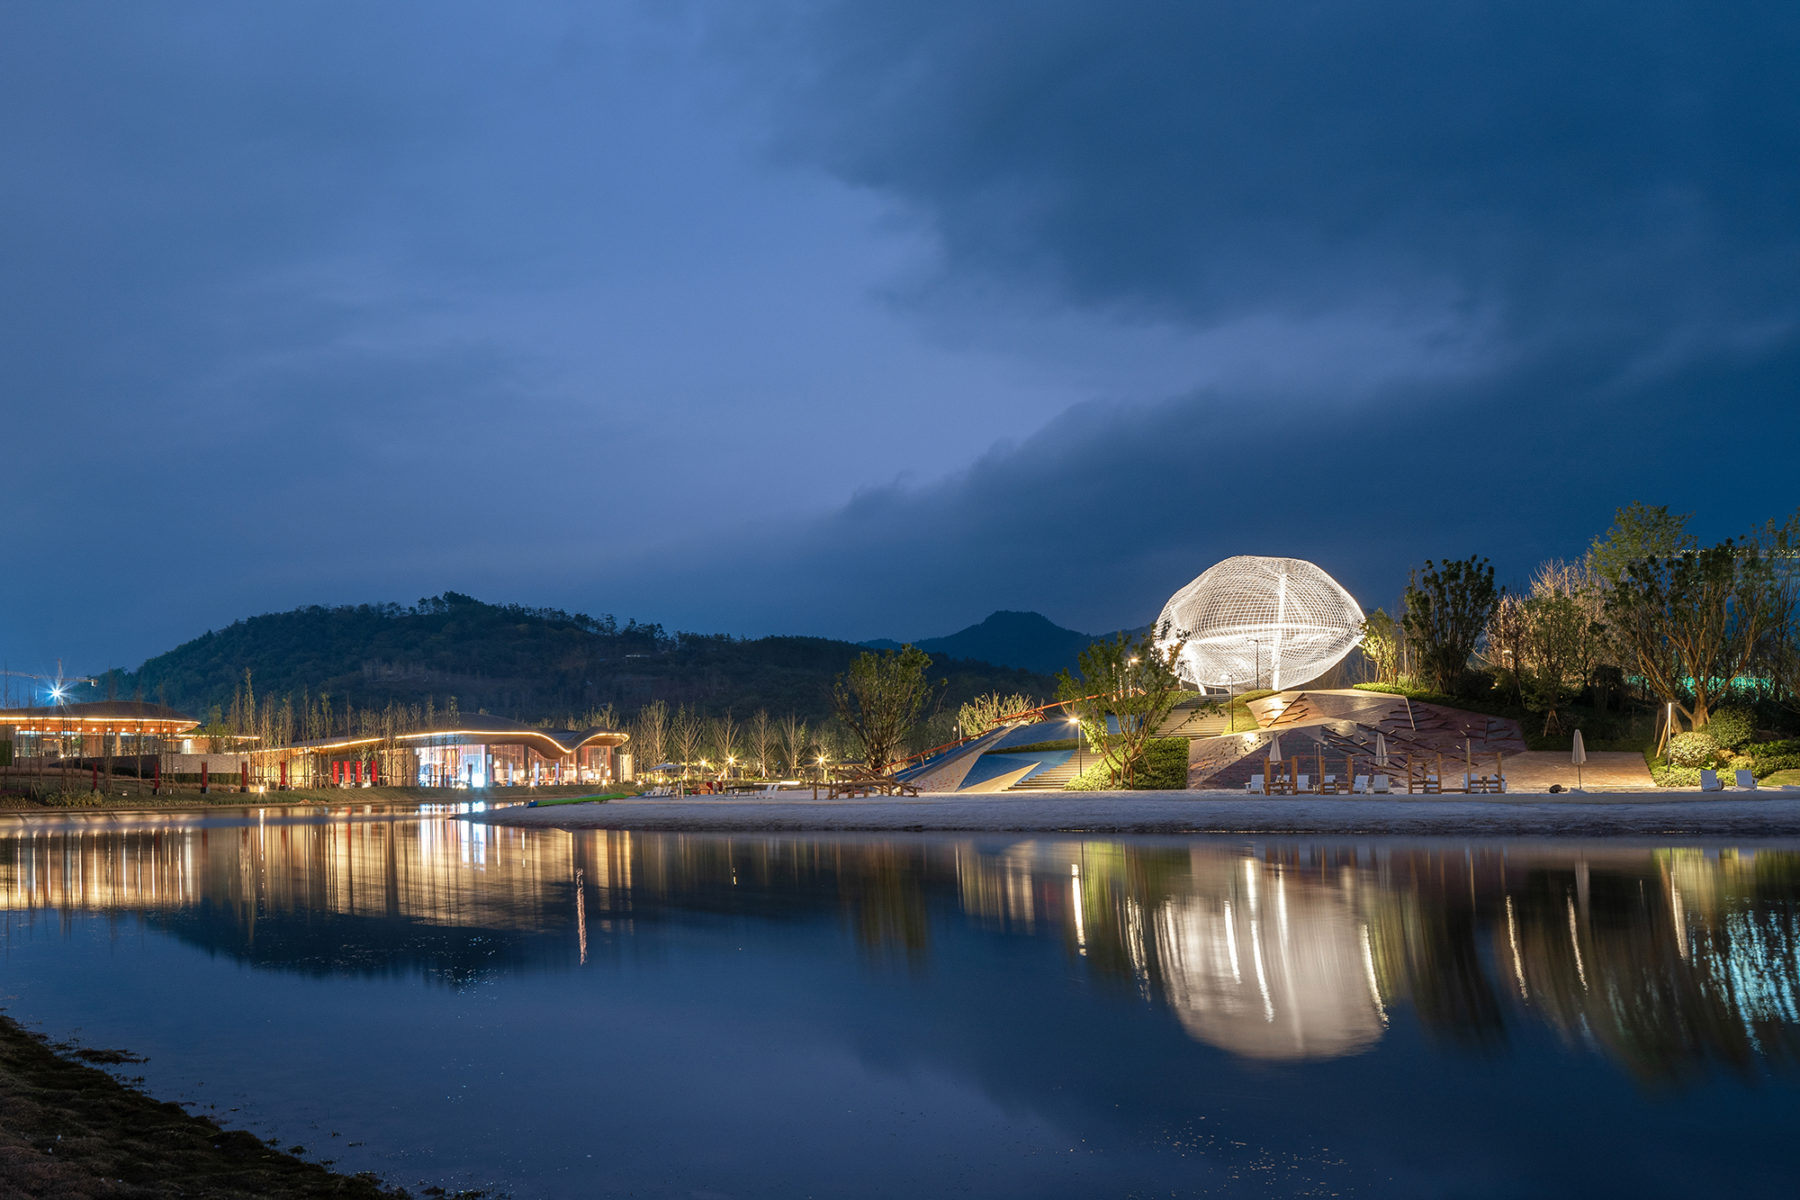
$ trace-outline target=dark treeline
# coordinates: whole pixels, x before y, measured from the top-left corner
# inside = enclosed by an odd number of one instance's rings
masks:
[[[234,703],[241,706],[247,671],[262,702],[291,705],[295,737],[316,721],[319,735],[343,732],[344,713],[443,710],[452,703],[465,714],[483,711],[532,723],[579,724],[584,716],[608,707],[625,717],[653,700],[707,714],[769,710],[819,724],[831,715],[831,684],[863,647],[823,638],[769,637],[752,639],[667,631],[662,626],[546,608],[489,604],[455,592],[408,605],[386,604],[306,608],[244,619],[146,661],[136,672],[114,671],[105,682],[110,694],[162,702],[205,719],[216,709],[229,720]],[[1053,684],[1036,673],[959,660],[938,660],[932,674],[945,682],[939,701],[951,710],[975,695],[992,691],[1049,694]]]

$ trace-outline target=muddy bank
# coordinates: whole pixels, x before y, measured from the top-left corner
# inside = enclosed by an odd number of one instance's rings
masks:
[[[272,1197],[394,1200],[409,1193],[384,1187],[371,1176],[345,1176],[271,1147],[246,1131],[225,1131],[208,1119],[190,1115],[176,1104],[161,1102],[76,1059],[121,1064],[134,1061],[119,1051],[56,1049],[9,1018],[0,1015],[0,1194],[79,1200],[89,1197]]]
[[[597,804],[505,809],[459,817],[498,825],[654,832],[1041,832],[1143,834],[1346,834],[1444,836],[1655,836],[1800,837],[1800,792],[1768,792],[1753,797],[1704,799],[1694,792],[1585,793],[1574,796],[1515,795],[1471,798],[1443,797],[1246,797],[1240,793],[1165,792],[962,795],[828,801],[781,797],[636,798]]]

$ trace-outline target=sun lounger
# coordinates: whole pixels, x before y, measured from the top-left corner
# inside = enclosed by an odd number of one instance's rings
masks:
[[[1700,787],[1703,792],[1723,790],[1723,785],[1715,771],[1710,769],[1701,769],[1700,774]]]
[[[1337,778],[1334,774],[1327,774],[1323,776],[1320,792],[1326,795],[1334,795],[1338,793]]]
[[[1383,774],[1378,774],[1372,777],[1371,790],[1373,794],[1388,794],[1390,790],[1389,776]]]
[[[1359,775],[1354,776],[1352,787],[1353,794],[1365,794],[1369,793],[1370,777],[1367,775]]]
[[[1755,777],[1752,771],[1747,769],[1737,769],[1735,773],[1736,784],[1739,789],[1746,790],[1756,790],[1758,785]]]
[[[1299,774],[1296,779],[1294,788],[1295,794],[1309,792],[1311,789],[1309,776],[1305,774]]]
[[[1265,775],[1258,773],[1251,776],[1249,781],[1245,785],[1245,790],[1248,792],[1260,793],[1264,791],[1264,785]]]

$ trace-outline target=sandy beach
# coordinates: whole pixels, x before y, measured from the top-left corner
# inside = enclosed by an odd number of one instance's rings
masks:
[[[1321,834],[1515,836],[1659,836],[1800,837],[1800,789],[1703,798],[1698,792],[1676,791],[1458,797],[1248,797],[1239,793],[1157,792],[996,795],[945,795],[847,800],[774,797],[635,798],[594,804],[499,808],[458,818],[507,826],[685,832],[1046,832],[1132,834]]]

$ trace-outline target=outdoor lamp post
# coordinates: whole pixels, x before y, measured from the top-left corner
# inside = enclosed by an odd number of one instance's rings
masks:
[[[1075,726],[1077,746],[1077,775],[1082,774],[1083,763],[1081,741],[1081,726],[1079,716],[1069,718],[1071,724]]]

